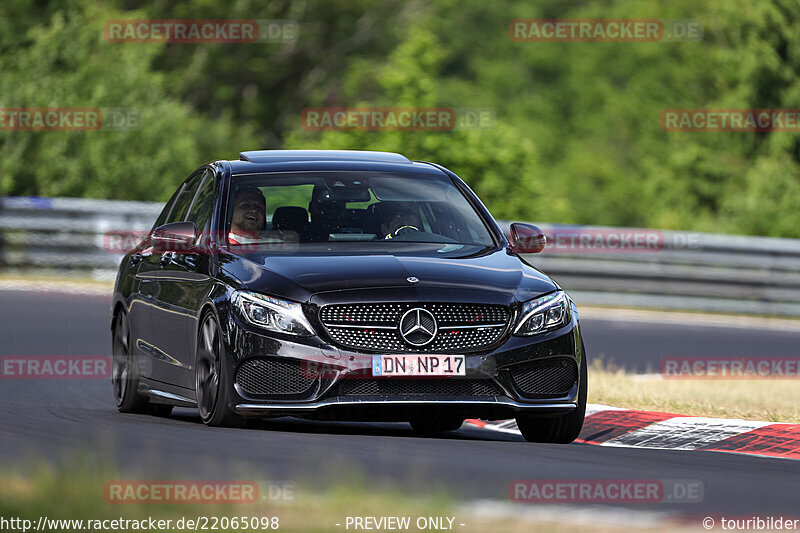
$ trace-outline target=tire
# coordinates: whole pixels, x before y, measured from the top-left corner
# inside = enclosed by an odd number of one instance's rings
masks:
[[[145,413],[148,409],[148,400],[138,393],[139,377],[139,368],[130,343],[130,332],[127,315],[124,310],[120,310],[115,319],[112,331],[112,369],[111,376],[112,386],[118,409],[121,413]]]
[[[414,430],[420,433],[438,433],[454,431],[460,429],[464,422],[464,419],[458,418],[439,418],[435,419],[419,419],[410,421],[410,424]]]
[[[230,408],[230,392],[232,388],[232,380],[227,367],[222,360],[222,356],[225,352],[217,320],[213,312],[207,312],[202,319],[198,334],[195,370],[195,389],[198,409],[204,424],[217,427],[243,427],[245,420]]]
[[[578,396],[579,396],[577,408],[567,414],[554,417],[543,417],[521,416],[516,417],[517,424],[523,436],[528,442],[569,444],[579,436],[583,425],[587,400],[587,359],[585,349],[582,344],[582,352],[580,368],[580,382]]]

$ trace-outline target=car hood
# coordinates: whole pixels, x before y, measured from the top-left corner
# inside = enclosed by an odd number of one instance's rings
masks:
[[[427,254],[293,255],[251,254],[244,256],[229,256],[230,260],[223,262],[223,268],[242,282],[244,288],[300,301],[309,301],[314,294],[326,300],[325,293],[358,291],[361,295],[372,294],[377,298],[387,290],[402,291],[409,299],[418,295],[424,299],[443,298],[455,301],[477,299],[507,304],[515,300],[523,301],[559,288],[550,278],[504,248],[497,248],[484,253],[461,257],[438,257]],[[413,283],[407,279],[412,277],[420,280]]]

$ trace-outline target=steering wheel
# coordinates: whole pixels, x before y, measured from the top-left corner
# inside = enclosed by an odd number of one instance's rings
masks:
[[[420,232],[419,228],[412,225],[404,225],[394,231],[386,236],[385,239],[391,239],[397,237],[401,235],[409,235],[416,232]]]

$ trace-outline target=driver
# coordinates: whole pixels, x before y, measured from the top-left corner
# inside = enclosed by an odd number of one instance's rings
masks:
[[[231,244],[245,244],[256,242],[258,233],[266,228],[266,201],[262,192],[257,187],[246,187],[239,190],[235,200],[230,231],[227,238]]]
[[[419,232],[422,226],[419,217],[414,211],[407,207],[400,207],[390,212],[385,223],[381,224],[381,230],[384,235],[385,240],[392,239],[400,235],[412,232]]]

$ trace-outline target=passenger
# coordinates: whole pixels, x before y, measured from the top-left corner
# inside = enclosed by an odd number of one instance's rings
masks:
[[[256,242],[258,238],[258,232],[264,231],[266,227],[266,201],[262,192],[257,187],[246,187],[237,192],[228,239],[231,244],[245,244]]]

